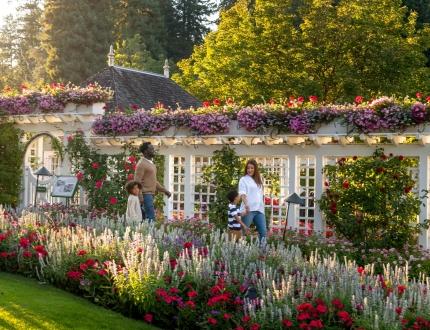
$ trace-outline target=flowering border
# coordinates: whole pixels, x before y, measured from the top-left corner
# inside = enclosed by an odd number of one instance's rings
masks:
[[[67,103],[73,103],[79,105],[89,105],[95,103],[106,102],[112,97],[112,92],[108,89],[103,88],[96,84],[91,84],[84,88],[68,84],[68,85],[53,83],[44,87],[41,91],[37,91],[30,89],[22,84],[20,92],[7,87],[0,94],[0,115],[4,115],[8,116],[37,113],[54,113],[63,112]]]
[[[312,134],[317,132],[320,126],[334,121],[338,121],[347,128],[347,132],[369,133],[381,131],[402,131],[409,127],[430,122],[430,96],[424,99],[418,92],[415,98],[405,98],[401,100],[390,97],[382,97],[365,103],[362,97],[356,97],[354,103],[342,105],[324,104],[319,104],[316,96],[310,96],[309,101],[305,101],[303,97],[291,98],[286,102],[276,103],[272,101],[266,104],[256,105],[245,107],[237,105],[230,98],[223,106],[219,100],[214,100],[212,104],[204,101],[202,108],[175,110],[166,109],[160,104],[155,108],[148,111],[133,106],[125,111],[118,111],[106,114],[95,121],[92,128],[96,135],[116,136],[116,135],[136,133],[140,135],[154,135],[162,133],[172,127],[179,129],[183,128],[188,129],[195,135],[211,135],[228,133],[231,121],[237,120],[239,127],[254,133],[289,134]]]

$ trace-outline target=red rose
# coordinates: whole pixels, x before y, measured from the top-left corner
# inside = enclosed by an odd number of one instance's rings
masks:
[[[318,97],[314,95],[310,95],[312,96],[309,96],[309,101],[312,103],[317,103],[318,101]]]
[[[416,94],[416,98],[419,99],[423,98],[422,97],[422,93],[418,92]]]
[[[221,101],[217,98],[216,97],[213,101],[213,104],[216,106],[220,106],[221,105]]]
[[[28,248],[30,244],[30,240],[29,239],[25,237],[21,237],[19,241],[20,248],[21,246],[23,249],[27,249]]]
[[[109,199],[109,203],[112,205],[114,205],[118,203],[118,199],[115,197],[110,197]]]
[[[363,101],[363,97],[361,96],[356,96],[354,101],[355,101],[356,104],[361,104]]]
[[[153,315],[149,313],[146,313],[144,316],[144,318],[145,322],[150,323],[152,323],[153,319]]]
[[[342,185],[342,186],[344,189],[348,189],[350,185],[348,181],[345,180]]]
[[[206,107],[210,107],[210,102],[208,101],[204,101],[203,103],[203,107],[208,108]]]
[[[212,325],[216,325],[217,324],[217,320],[211,317],[210,317],[207,319],[209,324]]]
[[[285,318],[282,322],[283,327],[288,328],[293,326],[293,324],[290,320],[286,319]]]
[[[100,167],[99,163],[95,162],[93,162],[91,166],[92,166],[93,169],[98,169]]]
[[[108,274],[106,270],[102,269],[101,269],[96,273],[101,276],[106,276]]]

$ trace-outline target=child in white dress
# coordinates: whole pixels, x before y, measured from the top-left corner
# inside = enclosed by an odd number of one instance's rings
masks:
[[[133,222],[142,222],[143,217],[142,216],[141,203],[140,205],[139,195],[142,188],[141,183],[135,181],[131,181],[126,184],[126,189],[129,194],[126,213],[126,221],[129,225]]]

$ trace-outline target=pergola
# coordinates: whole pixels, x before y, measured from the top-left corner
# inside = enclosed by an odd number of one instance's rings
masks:
[[[416,192],[429,189],[430,128],[425,126],[410,128],[400,133],[384,132],[356,135],[348,133],[346,128],[337,122],[321,126],[317,134],[305,135],[253,135],[237,126],[237,122],[232,122],[228,133],[214,136],[193,136],[189,131],[169,129],[163,135],[142,137],[133,135],[111,137],[94,135],[91,131],[91,126],[95,119],[103,113],[103,104],[99,103],[74,112],[15,116],[9,118],[26,133],[36,134],[47,133],[60,140],[67,146],[67,137],[79,130],[83,132],[88,143],[98,148],[101,152],[113,154],[119,152],[124,143],[132,143],[138,145],[143,141],[149,141],[158,147],[159,153],[165,156],[165,184],[173,193],[173,197],[166,202],[165,213],[168,217],[205,217],[210,204],[214,199],[214,189],[202,182],[202,169],[211,162],[211,156],[214,151],[227,144],[234,148],[239,156],[255,158],[266,170],[279,176],[280,194],[276,196],[271,196],[266,206],[271,214],[270,226],[281,226],[286,216],[286,206],[282,201],[295,191],[306,201],[305,206],[295,206],[290,209],[288,227],[302,231],[313,231],[324,232],[328,230],[315,202],[322,195],[324,187],[323,168],[326,164],[334,163],[340,157],[359,156],[370,156],[378,146],[384,148],[385,152],[416,158],[419,166],[410,170],[417,178]],[[23,206],[30,204],[33,197],[35,177],[26,167],[23,196]],[[429,248],[429,234],[427,229],[420,234],[420,244],[425,248]],[[423,222],[428,218],[428,202],[424,201],[418,221]],[[70,173],[70,165],[66,155],[61,166],[61,174]]]

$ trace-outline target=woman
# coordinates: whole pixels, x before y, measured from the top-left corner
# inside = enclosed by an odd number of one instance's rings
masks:
[[[239,182],[239,193],[242,199],[242,209],[245,215],[241,219],[248,228],[253,221],[259,234],[260,244],[264,244],[266,236],[266,222],[264,208],[264,203],[263,184],[257,163],[254,159],[252,159],[247,161],[244,175]]]

